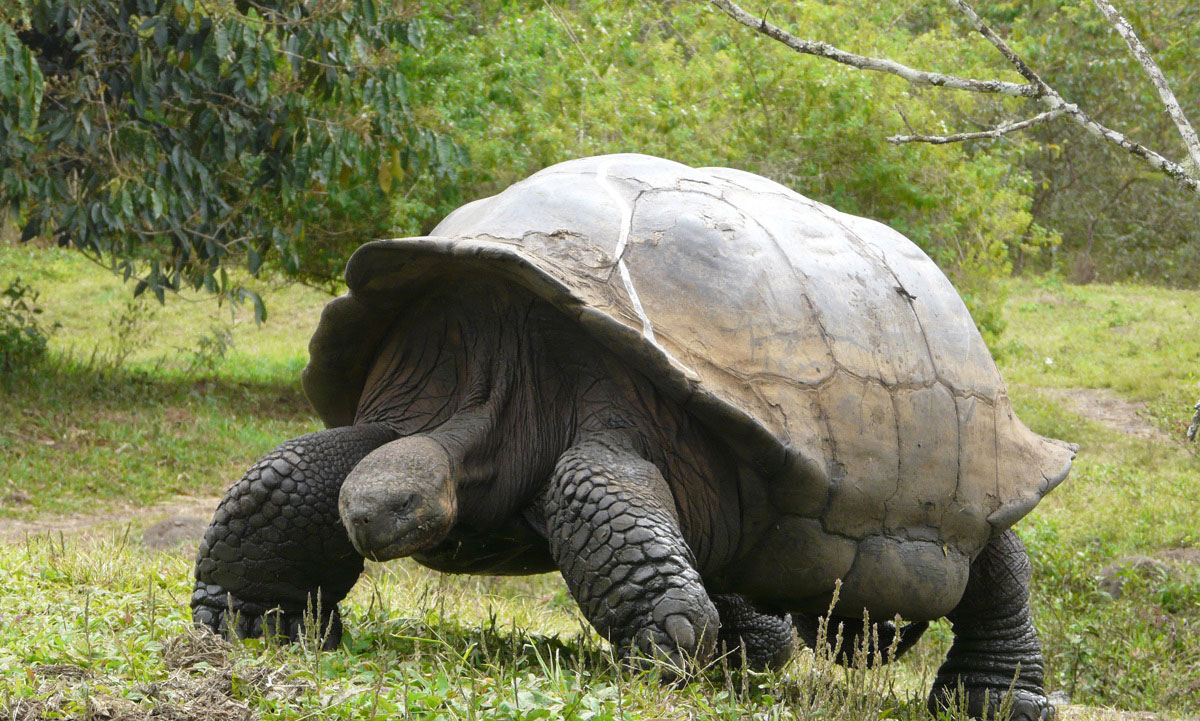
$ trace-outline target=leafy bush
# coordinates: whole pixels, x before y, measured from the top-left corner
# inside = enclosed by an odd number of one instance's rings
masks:
[[[447,1],[431,10],[428,54],[408,57],[419,103],[438,109],[471,153],[472,165],[455,188],[411,188],[395,200],[397,232],[419,233],[460,202],[493,193],[543,167],[569,158],[611,152],[638,152],[663,156],[695,166],[724,165],[756,172],[842,210],[878,219],[905,233],[930,254],[955,282],[990,342],[1002,330],[1000,279],[1008,275],[1010,249],[1053,244],[1055,235],[1031,229],[1029,177],[1013,170],[1009,151],[976,155],[963,146],[889,146],[885,136],[905,129],[899,106],[909,122],[927,127],[961,115],[995,112],[985,99],[917,91],[899,79],[864,73],[799,55],[735,25],[703,3],[655,2],[617,5],[589,0],[552,8],[543,3],[481,0],[468,12]],[[772,21],[851,48],[896,57],[917,66],[941,65],[948,54],[957,68],[982,68],[987,50],[963,41],[955,26],[926,23],[917,33],[891,25],[874,3],[855,2],[835,5],[808,3],[772,9]]]
[[[46,355],[48,338],[58,324],[46,327],[38,317],[43,311],[36,305],[39,293],[16,277],[3,292],[3,303],[0,307],[0,372],[11,382],[11,375],[33,366]]]
[[[0,10],[0,201],[23,219],[23,238],[44,235],[88,253],[157,295],[185,284],[239,298],[254,295],[233,285],[223,266],[245,262],[252,274],[272,258],[287,272],[326,278],[340,270],[348,251],[365,238],[385,233],[388,215],[386,194],[396,178],[421,171],[449,179],[465,160],[456,144],[418,119],[408,98],[408,82],[397,59],[422,47],[423,24],[400,5],[372,0],[221,0],[211,3],[181,0],[23,0]]]

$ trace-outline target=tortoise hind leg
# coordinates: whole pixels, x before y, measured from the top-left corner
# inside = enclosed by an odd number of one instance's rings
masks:
[[[772,613],[759,608],[741,596],[732,594],[710,595],[720,617],[720,627],[717,640],[719,653],[728,657],[728,663],[732,666],[744,665],[753,670],[779,670],[793,657],[795,646],[795,633],[791,619],[787,613]]]
[[[1013,531],[1009,530],[991,540],[971,565],[967,587],[958,605],[947,617],[952,623],[954,641],[945,661],[939,670],[928,700],[929,711],[936,715],[939,710],[956,706],[964,701],[968,714],[974,718],[997,718],[1009,689],[1014,690],[1009,717],[1012,721],[1038,721],[1050,718],[1054,711],[1043,689],[1043,662],[1028,600],[1031,567],[1022,542]],[[963,701],[956,699],[960,686],[966,697]]]

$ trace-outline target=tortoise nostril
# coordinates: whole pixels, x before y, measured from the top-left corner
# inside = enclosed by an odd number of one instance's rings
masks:
[[[398,514],[408,511],[413,505],[415,500],[416,494],[410,493],[397,498],[393,506],[394,512]]]
[[[366,527],[371,523],[371,516],[368,514],[362,513],[352,514],[351,521],[353,525]]]

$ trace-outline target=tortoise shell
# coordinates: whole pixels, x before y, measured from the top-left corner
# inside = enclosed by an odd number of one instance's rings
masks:
[[[1028,513],[1069,472],[1075,446],[1033,434],[1014,414],[997,369],[961,298],[930,258],[907,238],[878,222],[842,213],[762,177],[728,168],[698,168],[648,156],[625,154],[576,159],[547,168],[493,196],[472,202],[451,213],[426,237],[375,241],[358,248],[347,268],[348,294],[329,303],[311,343],[303,387],[324,421],[331,426],[351,424],[376,346],[407,301],[432,277],[492,275],[518,284],[549,302],[713,430],[770,484],[783,541],[819,534],[829,541],[812,545],[818,557],[837,553],[832,537],[856,546],[879,544],[871,554],[886,571],[888,553],[955,557],[949,585],[965,583],[966,566],[991,537]]]

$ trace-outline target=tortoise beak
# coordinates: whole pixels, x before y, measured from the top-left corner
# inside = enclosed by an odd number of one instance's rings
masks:
[[[360,554],[371,560],[382,561],[407,556],[437,544],[449,530],[446,514],[439,509],[435,509],[412,493],[401,493],[387,499],[352,499],[343,515],[343,522],[352,544]]]
[[[447,535],[456,520],[456,501],[449,457],[439,444],[426,436],[410,436],[383,445],[363,458],[348,475],[341,488],[338,502],[339,514],[352,545],[362,556],[379,561],[406,556],[437,544]]]

